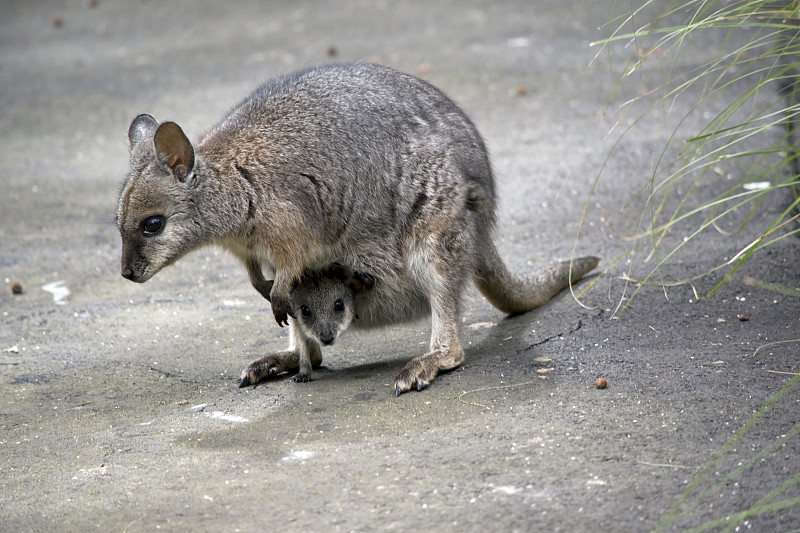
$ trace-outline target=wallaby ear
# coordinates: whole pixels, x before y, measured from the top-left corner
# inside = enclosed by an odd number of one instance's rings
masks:
[[[165,122],[158,126],[154,136],[154,145],[160,161],[168,167],[179,181],[184,182],[191,173],[194,165],[194,151],[190,141],[179,126],[173,122]]]
[[[132,122],[128,130],[129,146],[132,149],[141,141],[148,138],[152,138],[158,126],[158,123],[154,117],[148,114],[139,114]]]

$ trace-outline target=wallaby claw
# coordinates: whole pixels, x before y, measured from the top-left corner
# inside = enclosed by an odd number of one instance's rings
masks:
[[[410,384],[407,388],[402,387],[399,383],[395,384],[395,397],[398,397],[405,392],[412,390],[412,388],[416,388],[417,391],[421,391],[427,385],[421,381],[418,381]],[[415,384],[416,383],[416,387]]]
[[[284,325],[288,325],[288,320],[287,313],[281,313],[276,311],[274,314],[275,318],[277,322],[280,327],[284,327]]]
[[[276,367],[270,367],[267,373],[267,376],[263,376],[259,379],[252,376],[248,374],[246,370],[240,380],[238,387],[240,388],[244,388],[251,385],[255,388],[259,385],[258,384],[266,378],[274,378],[278,373]]]
[[[395,388],[395,395],[398,396],[403,393],[412,390],[421,391],[428,386],[433,378],[437,374],[436,369],[431,369],[430,363],[422,358],[417,358],[408,363],[396,378],[394,382]]]
[[[296,383],[307,383],[311,381],[312,381],[312,379],[310,375],[305,373],[299,373],[297,374],[291,378],[291,382],[292,381]]]
[[[279,293],[275,294],[274,286],[271,294],[271,305],[274,316],[279,326],[282,327],[289,324],[288,317],[296,318],[295,314],[292,312],[292,308],[290,300],[288,296],[284,296]]]
[[[273,313],[279,326],[284,328],[284,325],[288,326],[289,324],[288,317],[295,318],[297,317],[290,311],[285,311],[278,308],[273,308]]]

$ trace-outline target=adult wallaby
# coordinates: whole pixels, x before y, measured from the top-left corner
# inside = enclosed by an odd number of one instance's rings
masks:
[[[469,118],[440,91],[424,81],[389,68],[370,64],[327,64],[280,77],[264,84],[232,110],[195,148],[175,122],[158,123],[151,115],[138,115],[129,128],[131,171],[119,197],[118,222],[123,244],[121,270],[124,278],[141,283],[194,248],[213,243],[230,250],[246,267],[253,286],[270,301],[276,320],[283,326],[291,315],[291,290],[304,272],[321,270],[335,261],[376,277],[365,308],[356,307],[363,325],[389,324],[432,314],[430,352],[411,360],[394,380],[395,394],[427,386],[439,371],[458,367],[464,357],[460,336],[460,308],[463,291],[470,278],[492,304],[505,313],[521,313],[541,305],[561,289],[593,268],[598,259],[587,258],[553,278],[515,276],[507,270],[493,243],[496,201],[495,184],[484,142]],[[243,383],[254,383],[263,377],[256,360],[243,373]],[[264,279],[262,265],[274,273],[274,286]],[[311,361],[301,361],[299,368],[311,368]]]

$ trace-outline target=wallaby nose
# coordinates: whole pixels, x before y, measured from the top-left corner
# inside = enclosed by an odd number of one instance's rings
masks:
[[[319,339],[322,344],[326,346],[331,344],[335,341],[335,337],[332,332],[328,331],[324,331],[320,333]]]
[[[126,267],[122,269],[121,273],[122,277],[123,277],[129,280],[133,280],[134,277],[134,273],[131,267]]]

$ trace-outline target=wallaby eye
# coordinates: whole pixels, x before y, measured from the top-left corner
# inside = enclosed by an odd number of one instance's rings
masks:
[[[311,316],[312,312],[311,312],[310,308],[305,305],[301,305],[301,312],[302,316],[307,318]]]
[[[337,312],[343,312],[345,308],[344,303],[341,299],[337,299],[334,303],[334,311]]]
[[[143,221],[142,226],[143,231],[146,236],[158,234],[162,230],[164,225],[164,221],[163,217],[158,215],[154,215],[147,218]]]

